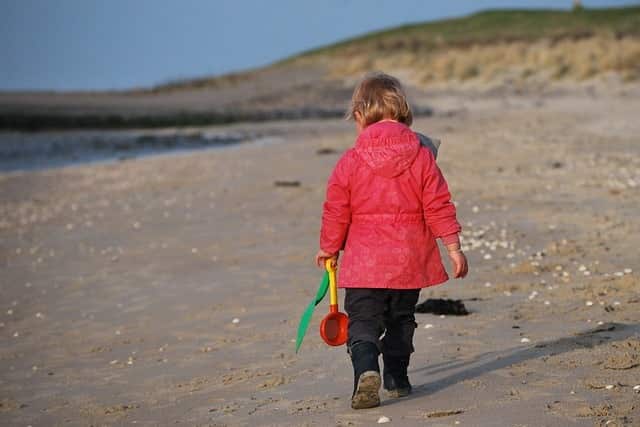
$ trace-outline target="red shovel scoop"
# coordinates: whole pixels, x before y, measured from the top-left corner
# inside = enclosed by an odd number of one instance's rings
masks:
[[[338,310],[338,297],[336,281],[336,269],[332,264],[333,260],[326,260],[325,267],[329,274],[330,308],[330,312],[322,321],[320,325],[320,335],[327,344],[331,346],[339,346],[346,343],[348,335],[348,316]]]

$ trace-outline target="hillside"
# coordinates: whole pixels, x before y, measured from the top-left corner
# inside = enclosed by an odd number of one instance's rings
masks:
[[[367,50],[390,53],[399,49],[416,51],[430,49],[438,49],[521,41],[534,42],[544,38],[555,40],[585,38],[596,35],[613,35],[618,38],[640,36],[640,7],[603,9],[579,9],[571,11],[545,10],[494,10],[481,12],[465,17],[403,26],[369,34],[301,54],[296,57],[307,57],[322,53],[351,53],[361,50]]]
[[[86,93],[0,93],[0,128],[32,129],[101,127],[106,128],[182,126],[228,123],[237,121],[341,116],[347,104],[355,79],[372,70],[382,70],[399,76],[406,83],[411,94],[419,94],[434,90],[485,92],[511,90],[540,92],[559,85],[589,83],[604,79],[622,84],[640,81],[640,7],[600,9],[579,9],[571,11],[543,10],[493,10],[459,18],[403,26],[368,34],[290,57],[264,68],[220,76],[173,82],[147,89],[118,92]]]
[[[420,86],[451,81],[478,79],[488,83],[502,83],[501,77],[515,77],[519,80],[542,77],[546,80],[561,79],[579,81],[609,72],[618,73],[626,81],[640,79],[640,7],[600,9],[578,9],[571,11],[545,10],[495,10],[482,12],[465,17],[403,26],[372,33],[306,52],[279,62],[274,66],[300,65],[323,65],[334,78],[354,77],[371,70],[408,71],[413,75],[412,83]],[[219,78],[198,79],[161,86],[154,90],[167,90],[189,87],[210,87],[251,78],[250,72],[233,74]]]

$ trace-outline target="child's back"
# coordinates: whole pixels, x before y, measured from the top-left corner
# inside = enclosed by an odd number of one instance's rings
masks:
[[[324,210],[321,248],[335,252],[343,246],[344,223],[349,224],[339,280],[340,287],[416,289],[444,282],[447,278],[434,237],[454,235],[461,230],[455,218],[455,209],[449,198],[449,191],[430,150],[421,146],[416,134],[403,123],[386,120],[370,125],[360,133],[355,146],[343,155],[329,180]]]

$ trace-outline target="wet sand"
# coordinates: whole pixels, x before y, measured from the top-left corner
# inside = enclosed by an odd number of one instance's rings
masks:
[[[443,96],[429,100],[439,114],[416,122],[414,128],[442,140],[439,161],[457,203],[472,272],[466,278],[422,291],[421,298],[461,298],[472,314],[462,317],[419,314],[410,375],[416,392],[399,401],[383,398],[382,407],[354,412],[348,407],[353,377],[345,348],[328,348],[315,331],[328,305],[324,302],[318,307],[300,354],[293,353],[298,317],[314,294],[322,273],[313,265],[325,182],[339,155],[356,137],[351,124],[338,120],[233,125],[216,130],[241,131],[278,127],[279,143],[243,144],[228,148],[0,176],[0,305],[0,425],[181,425],[369,426],[384,416],[397,426],[638,426],[640,420],[640,338],[640,283],[638,203],[640,199],[640,102],[635,95],[566,95],[544,99],[520,96],[469,99]],[[299,181],[300,186],[276,187],[274,181]],[[336,154],[317,154],[322,148],[336,149]]]

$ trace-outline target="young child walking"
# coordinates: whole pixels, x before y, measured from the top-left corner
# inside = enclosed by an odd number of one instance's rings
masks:
[[[418,136],[409,127],[412,123],[412,113],[400,82],[394,77],[379,72],[365,77],[354,91],[349,115],[355,122],[359,134],[354,147],[346,151],[336,165],[328,181],[320,235],[320,249],[316,256],[316,263],[322,267],[328,258],[337,261],[340,250],[344,250],[338,277],[338,286],[345,289],[345,309],[349,317],[347,345],[354,371],[354,388],[350,405],[355,409],[375,407],[380,404],[379,391],[381,383],[378,355],[382,352],[384,388],[391,397],[402,397],[412,392],[407,372],[413,347],[413,337],[416,326],[414,315],[420,289],[445,282],[448,278],[435,239],[440,239],[446,247],[456,279],[465,277],[468,269],[466,257],[460,248],[458,234],[461,230],[446,182],[429,147],[422,146]]]

